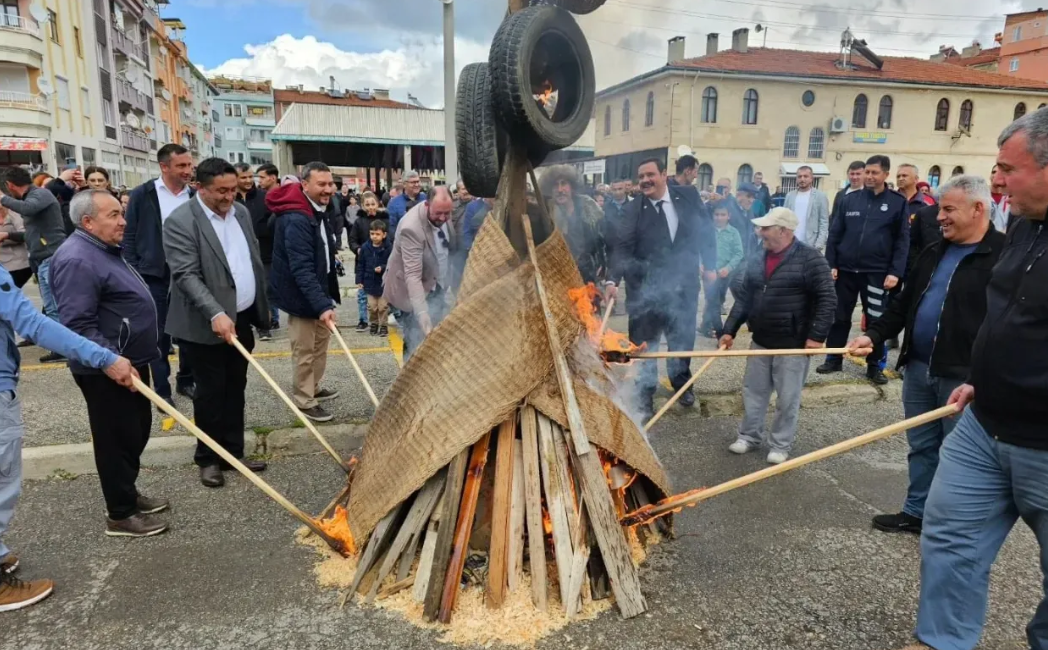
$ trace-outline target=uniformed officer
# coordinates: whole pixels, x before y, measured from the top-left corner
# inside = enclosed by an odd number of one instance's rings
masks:
[[[883,155],[875,155],[866,160],[864,190],[848,194],[842,201],[839,214],[831,223],[826,254],[836,286],[837,302],[835,320],[827,340],[827,347],[842,347],[847,342],[856,300],[860,297],[868,325],[881,316],[886,310],[891,293],[898,287],[905,273],[909,246],[909,228],[906,197],[887,188],[886,183],[890,170],[890,159]],[[887,380],[878,363],[885,351],[880,343],[867,358],[867,379],[876,384],[885,384]],[[842,357],[828,354],[825,362],[816,369],[821,375],[842,370]]]

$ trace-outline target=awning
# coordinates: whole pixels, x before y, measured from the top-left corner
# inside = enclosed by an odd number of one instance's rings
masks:
[[[386,108],[343,105],[322,105],[294,103],[285,113],[271,135],[272,141],[347,143],[390,145],[444,146],[444,114],[442,110],[435,110],[412,108]]]
[[[0,137],[0,150],[13,151],[43,151],[47,149],[47,140],[39,138],[9,137]]]
[[[780,163],[780,176],[795,176],[799,167],[811,167],[814,176],[830,176],[830,169],[825,164],[819,163],[801,163]]]

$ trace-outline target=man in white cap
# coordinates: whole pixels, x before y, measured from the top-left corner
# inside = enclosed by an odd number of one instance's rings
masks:
[[[780,207],[752,221],[758,232],[763,250],[750,256],[734,289],[735,302],[725,324],[721,345],[731,349],[736,334],[744,322],[752,333],[751,349],[823,348],[832,324],[836,305],[836,295],[829,266],[820,251],[794,238],[799,219],[791,209]],[[784,462],[789,456],[796,434],[801,394],[809,370],[810,356],[778,356],[774,357],[749,357],[745,373],[743,392],[745,414],[739,430],[738,439],[728,448],[732,453],[743,454],[756,449],[766,442],[769,448],[767,461],[775,465]],[[772,390],[777,394],[776,411],[771,430],[763,432]]]

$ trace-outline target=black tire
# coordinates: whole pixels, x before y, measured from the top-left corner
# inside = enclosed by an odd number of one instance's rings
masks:
[[[546,5],[550,5],[559,7],[572,13],[581,15],[591,13],[605,4],[606,0],[532,0],[529,4],[533,6]]]
[[[487,63],[473,63],[464,67],[459,78],[456,100],[456,135],[458,162],[461,177],[470,194],[484,198],[495,197],[503,161],[508,145],[507,137],[498,124],[492,107],[491,98],[489,67]]]
[[[489,55],[493,107],[496,115],[511,137],[544,143],[548,150],[560,149],[571,145],[583,135],[592,117],[595,99],[595,77],[593,61],[585,36],[570,13],[557,7],[537,6],[526,8],[505,18],[494,39]],[[551,116],[537,99],[533,89],[546,81],[559,93]]]

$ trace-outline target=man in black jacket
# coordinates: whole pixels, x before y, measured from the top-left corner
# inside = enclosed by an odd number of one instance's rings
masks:
[[[250,164],[243,162],[239,162],[233,165],[237,172],[237,186],[236,201],[246,207],[251,217],[254,232],[259,243],[260,255],[268,278],[268,271],[272,261],[272,248],[271,219],[272,215],[265,204],[266,191],[256,186]],[[271,331],[268,326],[264,329],[258,329],[258,338],[262,341],[268,341],[272,339]]]
[[[609,267],[606,298],[617,296],[617,283],[624,279],[630,288],[625,302],[629,317],[629,339],[638,344],[645,343],[654,350],[664,334],[670,351],[691,351],[696,335],[700,266],[705,265],[707,281],[716,280],[716,237],[710,215],[703,203],[692,200],[692,194],[667,185],[666,168],[660,159],[650,159],[641,163],[638,170],[643,196],[625,205],[622,222],[613,230],[608,247]],[[645,420],[653,415],[653,400],[657,383],[657,366],[653,363],[643,363],[638,380],[639,403]],[[689,359],[672,359],[667,365],[670,381],[675,390],[680,388],[691,378]],[[682,406],[694,405],[694,394],[689,390],[680,399]]]
[[[264,220],[254,221],[255,234],[258,239],[265,272],[268,279],[272,265],[272,256],[275,216],[272,212],[266,209]],[[280,186],[280,176],[278,168],[269,162],[260,166],[256,170],[258,178],[258,187],[263,192],[267,192]],[[270,331],[279,329],[279,310],[275,303],[270,299],[271,320],[269,328]]]
[[[909,223],[905,197],[887,188],[886,182],[890,169],[888,156],[876,155],[868,159],[865,166],[865,190],[845,195],[840,205],[838,214],[831,223],[826,255],[835,282],[837,297],[836,315],[827,343],[827,347],[840,348],[847,342],[857,298],[861,300],[868,324],[880,317],[889,304],[891,296],[905,274],[909,245]],[[867,378],[876,384],[886,384],[887,380],[880,367],[885,350],[881,343],[867,359]],[[842,357],[830,354],[816,372],[822,374],[842,371]]]
[[[764,252],[750,256],[734,290],[735,302],[726,322],[720,344],[731,349],[738,330],[746,322],[753,336],[751,349],[769,349],[822,348],[830,330],[836,303],[836,297],[828,265],[819,251],[796,239],[794,235],[799,219],[791,209],[782,207],[771,210],[766,216],[751,221],[758,229]],[[806,380],[810,363],[810,356],[780,356],[776,357],[750,357],[747,362],[743,391],[745,413],[737,439],[729,448],[732,453],[743,454],[758,448],[765,440],[770,448],[767,458],[768,463],[778,464],[787,460],[795,438],[802,390]],[[776,412],[771,430],[765,436],[764,427],[772,390],[776,393]]]
[[[849,184],[848,186],[838,191],[834,198],[830,213],[830,220],[831,224],[838,214],[839,208],[844,198],[848,195],[862,190],[864,186],[865,163],[860,160],[850,162],[847,172]]]
[[[978,644],[987,608],[990,570],[1000,549],[1020,516],[1032,530],[1039,544],[1042,572],[1048,580],[1048,391],[1048,346],[1044,345],[1048,324],[1048,191],[1048,110],[1042,109],[1013,121],[999,137],[998,171],[993,181],[1002,184],[1015,211],[1025,217],[1013,223],[986,290],[986,315],[973,345],[968,382],[955,390],[948,402],[966,410],[942,445],[938,467],[926,502],[921,543],[921,588],[915,635],[919,641],[938,650],[970,650]],[[1048,650],[1048,583],[1026,632],[1026,645],[1033,650]]]
[[[952,178],[941,187],[941,207],[938,217],[945,237],[918,255],[901,293],[890,305],[883,316],[869,325],[866,334],[849,343],[849,348],[870,348],[906,331],[897,367],[906,367],[902,392],[905,415],[910,418],[945,405],[951,393],[968,378],[972,345],[986,312],[986,287],[1004,244],[1005,236],[994,229],[989,217],[991,201],[989,186],[981,177],[962,175]],[[882,531],[920,533],[928,491],[939,462],[939,449],[956,422],[956,418],[944,418],[908,430],[909,487],[903,510],[897,514],[878,515],[873,518],[873,526]]]

